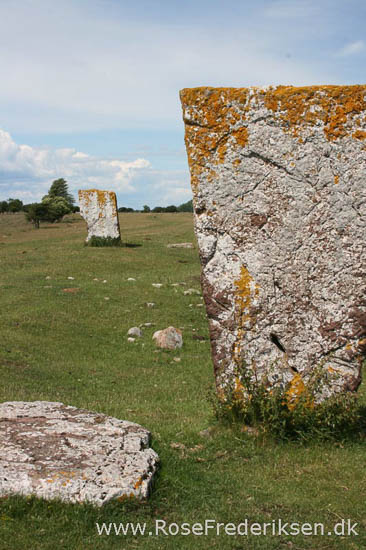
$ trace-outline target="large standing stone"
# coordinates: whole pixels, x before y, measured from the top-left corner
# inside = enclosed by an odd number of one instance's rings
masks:
[[[272,384],[278,381],[293,383],[297,387],[308,379],[318,365],[329,378],[329,391],[356,390],[360,381],[360,364],[366,350],[365,250],[366,246],[366,86],[320,86],[297,88],[288,85],[263,89],[205,88],[186,89],[181,92],[186,142],[194,198],[195,224],[202,267],[202,286],[209,320],[212,350],[218,389],[233,381],[238,368],[244,361],[251,373],[259,379],[266,375]]]
[[[87,223],[88,233],[86,243],[93,237],[120,239],[120,232],[117,207],[117,202],[115,193],[111,191],[105,191],[94,189],[89,190],[79,190],[78,194],[80,205],[80,213]]]
[[[37,402],[9,402],[0,404],[0,496],[15,494],[36,496],[48,499],[58,498],[71,502],[89,502],[97,505],[101,505],[112,499],[129,497],[146,498],[159,459],[157,454],[148,446],[150,435],[146,429],[133,423],[54,402],[35,401]]]

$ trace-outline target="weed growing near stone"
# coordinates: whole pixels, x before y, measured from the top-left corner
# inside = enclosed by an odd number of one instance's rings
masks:
[[[104,237],[100,237],[92,236],[89,241],[85,243],[86,246],[95,247],[116,247],[123,246],[122,242],[120,238]]]
[[[215,396],[211,398],[217,418],[225,421],[238,422],[259,434],[274,438],[278,440],[297,440],[308,441],[316,439],[320,440],[339,440],[364,438],[366,427],[366,408],[360,403],[356,394],[350,392],[345,394],[336,394],[319,401],[319,396],[328,384],[327,373],[320,369],[316,370],[311,379],[307,381],[305,385],[300,375],[296,373],[291,382],[284,385],[271,386],[264,380],[256,380],[245,365],[237,373],[235,386],[229,387],[224,397]]]

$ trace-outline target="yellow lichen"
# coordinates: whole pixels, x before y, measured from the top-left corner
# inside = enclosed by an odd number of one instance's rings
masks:
[[[339,182],[339,175],[335,175],[334,178],[334,184],[338,184]]]
[[[238,330],[236,340],[233,347],[233,358],[236,363],[239,363],[241,358],[242,345],[242,341],[244,334],[248,327],[247,328],[248,323],[252,321],[250,312],[251,306],[252,298],[258,296],[259,292],[259,286],[255,282],[246,267],[242,265],[239,279],[234,281],[235,289],[235,313]]]
[[[300,374],[296,373],[293,377],[290,383],[290,386],[286,393],[287,407],[291,410],[295,407],[299,397],[303,394],[306,389],[306,387]]]

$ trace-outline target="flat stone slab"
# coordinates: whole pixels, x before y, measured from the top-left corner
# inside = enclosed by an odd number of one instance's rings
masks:
[[[19,494],[24,496],[31,495],[47,499],[59,499],[70,502],[88,502],[99,506],[113,499],[123,499],[131,497],[143,499],[148,496],[152,479],[156,471],[159,460],[158,456],[149,446],[150,435],[149,431],[137,424],[55,402],[37,401],[33,402],[7,402],[0,404],[0,496]]]
[[[366,350],[366,86],[332,86],[245,88],[194,88],[181,91],[187,153],[190,167],[196,231],[202,268],[202,286],[209,320],[212,351],[218,389],[234,383],[240,366],[245,364],[253,376],[271,383],[299,383],[299,376],[306,382],[319,367],[329,380],[329,391],[356,390],[360,382],[360,369]]]

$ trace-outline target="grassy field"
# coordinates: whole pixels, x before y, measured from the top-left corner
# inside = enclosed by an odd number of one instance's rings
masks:
[[[183,291],[189,288],[200,289],[198,249],[167,249],[166,243],[194,241],[192,214],[125,214],[120,216],[122,239],[129,246],[118,248],[92,248],[82,246],[86,233],[85,222],[76,214],[61,223],[41,226],[38,231],[25,223],[23,214],[4,215],[0,217],[0,348],[0,400],[39,400],[60,401],[142,424],[152,432],[152,445],[161,458],[161,466],[151,498],[146,502],[109,503],[99,510],[87,505],[73,505],[14,497],[0,499],[0,549],[53,549],[92,550],[121,548],[162,549],[350,549],[366,547],[366,508],[365,443],[281,444],[260,441],[240,431],[217,423],[207,396],[214,388],[206,315],[199,295],[184,296]],[[211,529],[209,536],[189,535],[98,535],[96,523],[147,523],[146,531],[154,531],[156,519],[166,520],[166,524],[204,523],[207,518],[223,523],[270,522],[324,523],[325,536],[300,535],[233,536]],[[152,340],[152,332],[170,325],[183,329],[183,349],[170,352],[157,350]],[[343,519],[357,522],[358,536],[327,535]],[[127,329],[145,323],[154,324],[144,328],[142,338],[132,343],[127,342]],[[146,302],[155,302],[155,308],[147,308]],[[153,288],[152,283],[162,283],[162,288]]]

